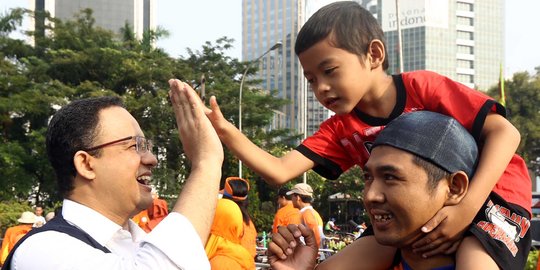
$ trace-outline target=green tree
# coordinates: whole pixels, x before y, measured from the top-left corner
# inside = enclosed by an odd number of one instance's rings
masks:
[[[216,95],[221,103],[223,112],[233,123],[237,123],[239,78],[247,64],[225,55],[226,51],[232,47],[232,40],[225,37],[217,40],[215,44],[208,42],[203,44],[201,52],[190,50],[186,58],[172,58],[161,49],[150,46],[157,39],[168,34],[163,30],[145,33],[142,40],[136,40],[129,25],[125,25],[121,36],[116,36],[111,32],[95,27],[91,10],[84,10],[72,20],[64,21],[51,18],[48,14],[35,14],[21,10],[15,10],[0,19],[0,103],[0,131],[2,142],[0,146],[0,183],[4,188],[0,190],[0,200],[5,201],[25,201],[30,197],[51,207],[60,199],[55,192],[55,176],[47,160],[44,147],[44,137],[49,119],[59,107],[72,100],[93,96],[118,95],[124,99],[127,108],[138,120],[146,135],[156,141],[159,164],[154,173],[154,182],[165,199],[173,200],[179,192],[190,167],[180,144],[168,98],[168,79],[177,78],[185,80],[201,91],[200,78],[204,73],[207,96]],[[273,110],[280,108],[286,101],[274,98],[271,89],[262,90],[253,86],[259,82],[247,80],[245,84],[243,100],[245,130],[248,136],[267,151],[278,152],[291,147],[285,144],[290,141],[289,131],[264,129],[273,117]],[[268,193],[271,189],[247,169],[245,177],[256,183],[252,191],[252,208],[259,221],[269,220],[272,214],[261,210],[261,204],[271,199]],[[9,34],[16,30],[25,15],[43,18],[41,28],[34,32],[26,33],[36,41],[33,47],[21,41],[10,38]],[[237,175],[237,160],[228,152],[223,168],[223,176]]]
[[[537,124],[540,123],[540,74],[531,75],[526,72],[520,72],[514,74],[511,80],[505,80],[506,105],[509,121],[520,131],[521,137],[521,142],[517,152],[524,157],[525,161],[528,162],[530,168],[535,168],[539,172],[537,160],[540,156],[540,126]],[[498,86],[494,86],[487,93],[495,98],[500,99],[500,92]]]

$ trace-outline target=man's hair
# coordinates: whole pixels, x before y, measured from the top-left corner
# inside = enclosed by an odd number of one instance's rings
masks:
[[[439,182],[444,179],[449,179],[451,174],[435,164],[422,158],[418,156],[413,154],[413,163],[419,166],[424,169],[427,175],[428,179],[427,183],[427,187],[429,192],[435,191],[437,187]]]
[[[293,194],[297,196],[298,196],[303,203],[309,203],[311,204],[313,200],[314,199],[310,196],[297,194]]]
[[[278,191],[278,197],[282,197],[289,201],[292,200],[292,195],[287,195],[287,191],[288,192],[291,190],[287,188],[280,188]]]
[[[67,197],[74,188],[74,178],[76,175],[76,170],[73,161],[73,157],[77,151],[92,147],[99,130],[99,114],[101,110],[114,106],[125,107],[119,97],[98,97],[73,101],[56,112],[49,124],[46,136],[46,147],[48,158],[57,176],[58,191],[63,198]],[[102,152],[97,150],[94,155],[98,155]]]
[[[372,14],[357,3],[352,1],[343,1],[330,4],[323,7],[313,14],[303,26],[297,36],[295,46],[295,52],[297,56],[320,41],[330,36],[332,45],[357,55],[363,59],[366,55],[370,44],[373,40],[377,39],[381,41],[386,51],[386,43],[383,31],[379,24]],[[385,71],[388,67],[388,60],[386,56],[382,65]]]

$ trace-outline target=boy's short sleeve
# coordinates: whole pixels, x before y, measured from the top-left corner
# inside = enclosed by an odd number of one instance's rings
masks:
[[[363,128],[358,126],[363,124],[356,120],[350,115],[339,116],[335,115],[322,123],[318,131],[306,139],[295,149],[311,160],[316,164],[313,170],[322,176],[329,179],[336,179],[344,172],[356,164],[363,166],[369,157],[368,142],[364,142],[364,138],[360,136],[355,136],[354,130]]]
[[[506,118],[506,112],[505,108],[483,92],[472,89],[462,84],[451,79],[433,72],[427,71],[416,71],[402,74],[404,84],[411,100],[407,103],[420,104],[427,110],[441,113],[453,117],[465,127],[478,140],[486,117],[491,112],[499,114]]]

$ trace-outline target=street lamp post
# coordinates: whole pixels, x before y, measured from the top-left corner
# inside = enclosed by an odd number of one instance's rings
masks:
[[[255,63],[256,63],[271,51],[272,51],[281,47],[282,47],[282,42],[278,41],[271,47],[261,55],[253,61],[250,62],[247,66],[244,71],[240,82],[239,93],[239,113],[238,117],[239,119],[238,124],[238,128],[241,133],[242,131],[242,94],[244,81],[247,73],[250,67]],[[242,178],[242,162],[243,161],[239,160],[239,177]]]

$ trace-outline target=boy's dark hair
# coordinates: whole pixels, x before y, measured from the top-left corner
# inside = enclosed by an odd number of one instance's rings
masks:
[[[297,36],[295,46],[295,52],[297,56],[320,41],[331,35],[331,44],[338,48],[340,48],[364,58],[371,42],[376,39],[382,42],[386,53],[386,43],[383,31],[378,22],[369,11],[365,9],[358,3],[351,1],[343,1],[329,4],[323,7],[313,14],[302,27]],[[388,60],[386,56],[383,63],[383,70],[388,69]]]
[[[99,130],[99,114],[101,110],[114,106],[125,107],[119,97],[99,97],[77,100],[66,105],[56,112],[49,124],[46,136],[46,147],[48,158],[56,174],[59,193],[64,198],[68,196],[74,187],[73,181],[76,174],[76,170],[73,161],[74,154],[80,150],[92,147]],[[98,150],[94,152],[97,157],[102,152]]]

